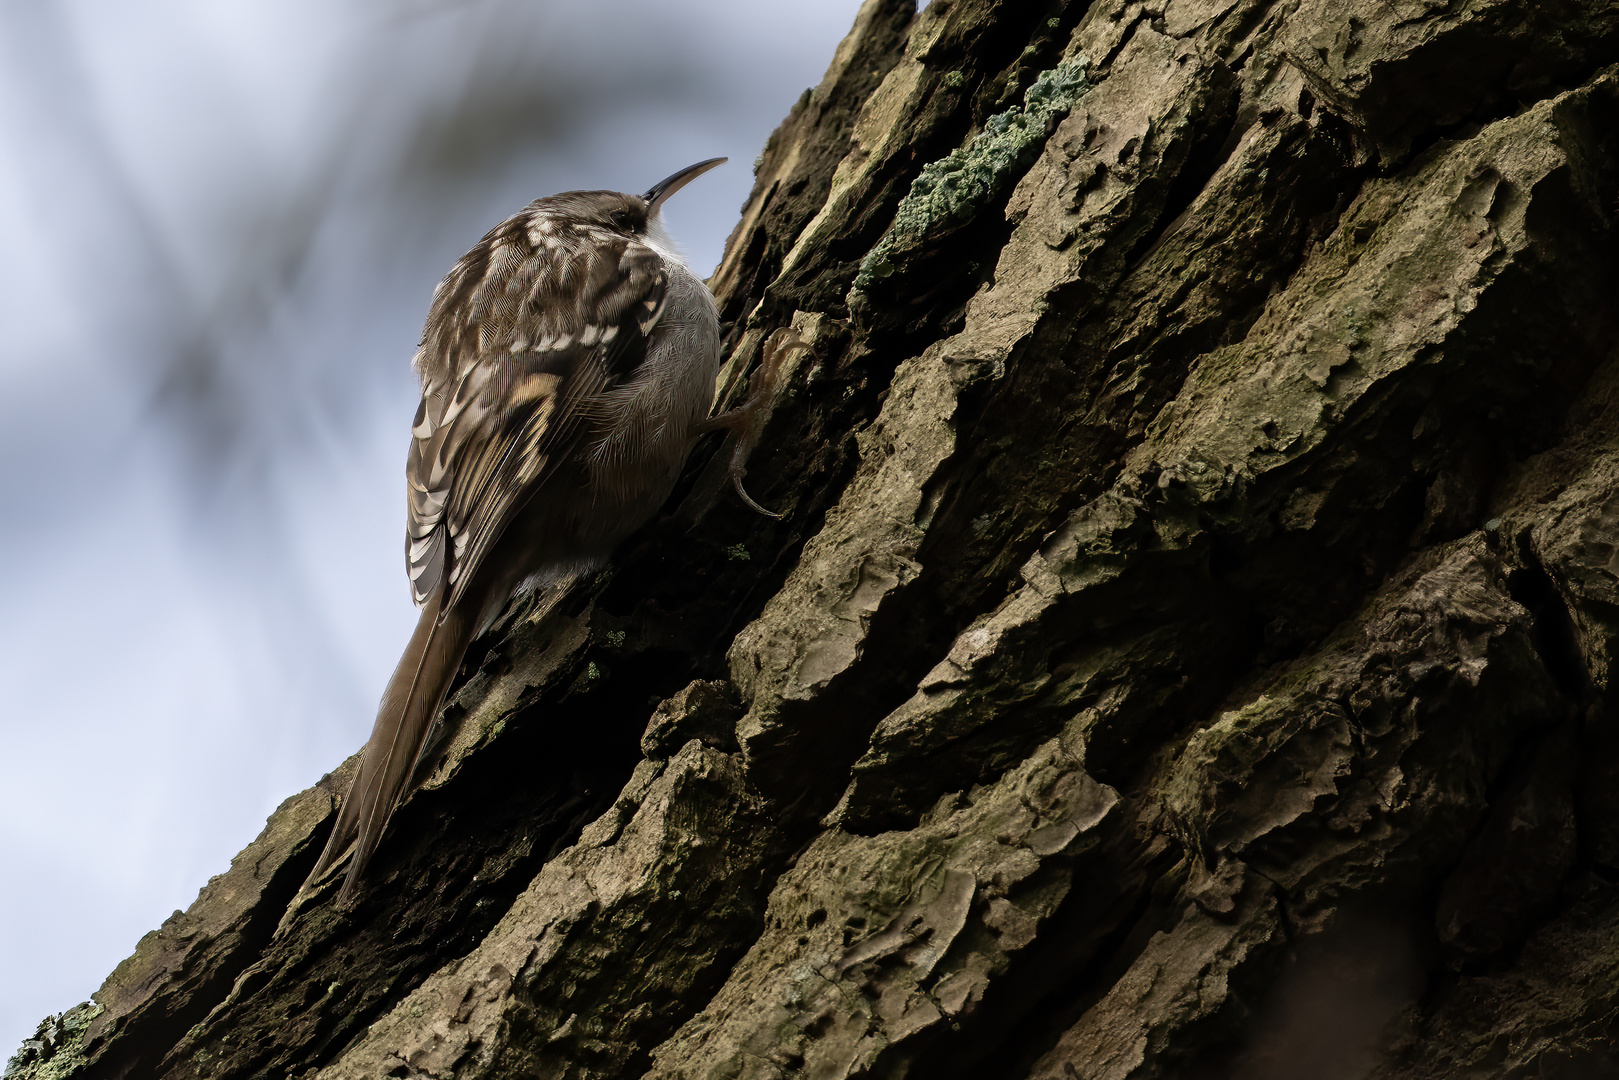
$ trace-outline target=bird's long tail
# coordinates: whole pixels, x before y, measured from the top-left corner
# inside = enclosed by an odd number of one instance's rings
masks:
[[[461,603],[440,614],[442,592],[425,606],[416,628],[383,695],[376,720],[357,773],[324,850],[303,887],[310,887],[353,845],[352,857],[337,901],[340,906],[347,904],[401,797],[446,690],[456,672],[472,635],[472,619]]]

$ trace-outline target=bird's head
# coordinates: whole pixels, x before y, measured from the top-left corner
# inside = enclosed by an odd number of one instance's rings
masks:
[[[661,233],[660,211],[667,199],[699,175],[727,161],[724,156],[705,160],[687,167],[666,178],[641,195],[610,191],[581,191],[567,192],[537,201],[536,206],[581,225],[592,226],[631,237],[657,236]]]

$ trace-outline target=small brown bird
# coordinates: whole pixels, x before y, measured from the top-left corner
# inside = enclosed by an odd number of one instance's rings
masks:
[[[601,566],[618,543],[652,516],[669,495],[695,438],[707,431],[747,422],[760,389],[743,408],[708,420],[721,354],[715,298],[676,252],[658,217],[664,201],[695,177],[727,160],[715,157],[681,170],[640,196],[607,191],[573,191],[539,199],[488,232],[438,285],[415,360],[423,387],[408,458],[406,564],[421,617],[384,694],[357,774],[307,888],[352,847],[352,858],[337,902],[347,904],[408,782],[439,706],[472,638],[495,619],[520,586],[559,584]],[[740,460],[733,460],[732,475],[740,488]]]

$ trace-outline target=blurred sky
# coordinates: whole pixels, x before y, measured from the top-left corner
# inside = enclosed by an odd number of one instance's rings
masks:
[[[487,228],[539,195],[582,186],[641,191],[677,168],[715,154],[733,159],[674,197],[665,216],[699,273],[716,265],[766,137],[805,88],[819,81],[858,1],[678,0],[6,0],[0,9],[0,456],[7,482],[0,511],[0,734],[0,1058],[10,1054],[42,1018],[85,999],[131,949],[256,835],[269,811],[362,745],[382,686],[415,619],[402,566],[403,461],[417,390],[409,362],[434,283]]]

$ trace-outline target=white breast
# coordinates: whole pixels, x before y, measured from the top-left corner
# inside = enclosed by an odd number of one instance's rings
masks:
[[[645,521],[667,497],[690,450],[693,426],[706,416],[711,406],[720,348],[716,305],[711,293],[670,247],[653,241],[670,274],[663,312],[649,335],[646,357],[631,380],[609,392],[600,403],[600,413],[606,421],[589,457],[604,535],[610,544]]]

